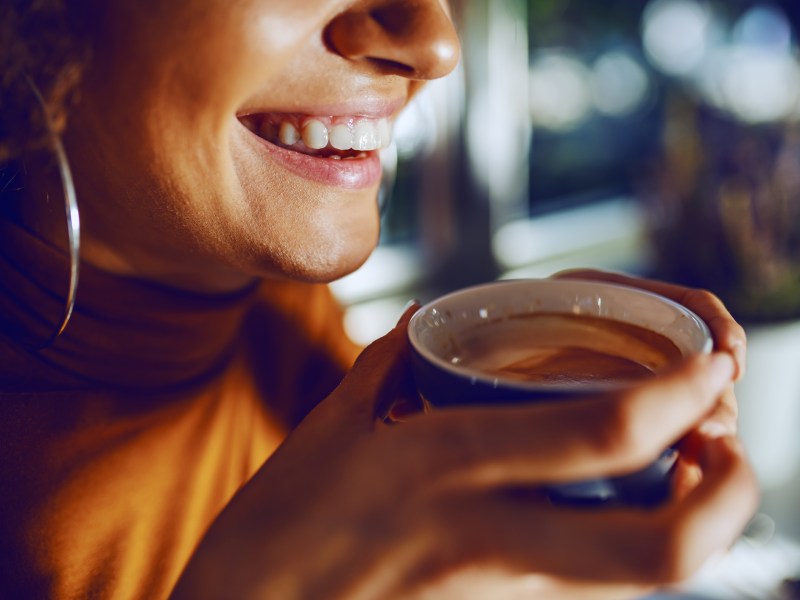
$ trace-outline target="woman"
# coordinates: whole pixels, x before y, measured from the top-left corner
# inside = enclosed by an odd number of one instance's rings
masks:
[[[342,380],[356,353],[342,334],[340,316],[323,284],[361,265],[377,241],[378,223],[375,196],[381,173],[376,149],[387,142],[388,126],[421,85],[452,70],[458,58],[458,42],[443,0],[212,0],[85,2],[8,9],[2,27],[11,33],[4,80],[6,156],[0,262],[0,383],[2,595],[7,597],[246,598],[502,597],[519,593],[538,598],[621,598],[686,577],[735,538],[756,505],[753,479],[736,439],[731,384],[744,367],[744,335],[721,304],[708,294],[645,281],[631,282],[685,301],[711,324],[719,352],[687,363],[632,392],[570,406],[505,410],[466,409],[384,425],[390,407],[413,401],[404,329],[413,307],[392,331],[365,350]],[[635,470],[679,437],[690,447],[674,498],[660,510],[574,511],[506,492],[510,488]],[[82,223],[80,284],[74,314],[62,334],[38,350],[62,315],[69,270],[57,172],[8,106],[23,114],[35,108],[35,91],[20,91],[29,82],[43,91],[74,173]]]

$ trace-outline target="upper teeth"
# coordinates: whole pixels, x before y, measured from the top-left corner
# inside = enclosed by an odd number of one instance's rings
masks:
[[[288,122],[283,122],[279,130],[279,138],[282,143],[288,146],[295,144],[299,140],[299,135],[297,130],[292,124]]]
[[[302,139],[304,144],[311,149],[321,149],[327,146],[329,141],[329,133],[327,127],[320,121],[312,119],[305,123],[302,132]],[[295,129],[293,125],[290,124],[286,129],[290,128]],[[285,124],[280,127],[283,129]]]
[[[274,118],[264,117],[259,123],[257,118],[246,117],[241,120],[246,126],[263,137],[280,143],[285,146],[294,146],[299,149],[303,146],[312,150],[319,150],[329,147],[336,150],[344,151],[348,150],[369,151],[388,147],[391,142],[391,128],[387,118],[373,119],[356,117],[342,118],[328,118],[324,117],[300,119],[296,118],[290,119],[286,118],[279,120],[279,126]]]

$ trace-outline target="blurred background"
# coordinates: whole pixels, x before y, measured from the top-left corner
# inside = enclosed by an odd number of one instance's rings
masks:
[[[800,597],[795,578],[800,577],[800,159],[800,3],[793,0],[462,0],[452,3],[464,46],[461,64],[454,74],[425,88],[397,123],[394,146],[384,153],[383,230],[381,245],[361,270],[334,284],[334,291],[347,308],[347,330],[356,342],[367,343],[389,330],[410,297],[425,301],[450,290],[499,278],[543,277],[570,266],[612,269],[708,288],[720,295],[748,330],[749,374],[738,387],[742,433],[764,490],[761,512],[729,556],[707,568],[679,594],[661,597],[764,600]]]

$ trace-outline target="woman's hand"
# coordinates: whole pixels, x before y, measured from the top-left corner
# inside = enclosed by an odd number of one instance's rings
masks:
[[[736,374],[733,381],[738,381],[744,376],[746,368],[746,337],[744,329],[735,321],[720,299],[707,290],[688,288],[664,282],[633,277],[617,273],[580,269],[559,272],[554,278],[565,278],[604,281],[645,289],[669,298],[689,308],[704,320],[711,330],[716,351],[727,352],[733,357],[736,365]],[[717,436],[736,433],[737,428],[738,407],[732,384],[722,396],[716,409],[699,427],[710,436]]]
[[[755,481],[738,443],[732,437],[696,437],[702,481],[655,511],[628,509],[580,510],[554,506],[534,490],[541,484],[586,479],[635,471],[653,461],[664,448],[695,428],[716,407],[719,396],[730,386],[737,368],[727,352],[698,357],[631,390],[605,397],[560,403],[494,408],[467,407],[414,416],[400,425],[386,425],[383,419],[392,403],[415,396],[408,370],[406,328],[410,310],[391,332],[367,348],[338,388],[305,419],[218,518],[197,550],[174,594],[180,598],[439,598],[635,598],[659,584],[680,581],[733,542],[757,506]]]

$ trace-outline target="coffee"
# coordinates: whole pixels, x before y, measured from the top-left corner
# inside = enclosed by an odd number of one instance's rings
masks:
[[[680,359],[682,353],[670,339],[652,331],[635,325],[607,319],[580,315],[548,313],[532,313],[512,316],[501,321],[488,321],[475,326],[462,334],[452,348],[450,362],[494,377],[535,383],[579,386],[598,382],[611,383],[635,381],[649,377],[665,366]]]
[[[412,364],[418,391],[428,411],[447,410],[452,407],[479,406],[484,410],[492,406],[562,402],[632,385],[691,355],[711,351],[712,341],[709,329],[696,314],[664,297],[632,288],[599,282],[554,279],[503,281],[458,291],[438,299],[421,308],[408,324]],[[669,497],[672,487],[670,474],[675,462],[676,451],[669,449],[641,471],[632,474],[550,485],[543,489],[553,502],[584,505],[615,504],[652,507]]]

